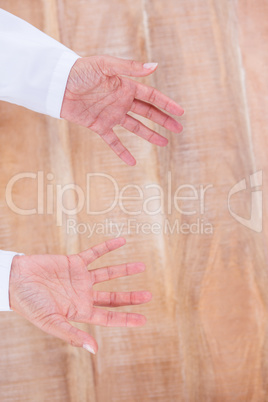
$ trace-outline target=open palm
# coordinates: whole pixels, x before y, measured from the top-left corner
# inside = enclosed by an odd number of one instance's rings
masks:
[[[139,121],[127,113],[130,111],[148,118],[170,130],[178,133],[182,131],[182,125],[157,107],[163,108],[166,112],[179,116],[183,114],[183,108],[154,88],[142,84],[121,75],[140,77],[148,75],[155,71],[157,65],[147,68],[140,62],[125,60],[109,56],[93,56],[78,59],[71,70],[67,83],[61,111],[61,117],[86,127],[99,134],[102,138],[121,159],[131,166],[136,163],[135,159],[119,140],[113,130],[116,125],[120,125],[130,131],[154,144],[164,146],[168,143],[167,139],[144,125]]]
[[[114,307],[148,302],[151,298],[151,293],[146,291],[128,292],[108,292],[94,291],[92,286],[97,283],[115,278],[138,273],[144,271],[145,267],[142,263],[125,264],[96,269],[88,271],[87,266],[96,259],[108,252],[116,249],[125,244],[125,239],[119,238],[108,241],[78,254],[66,256],[62,255],[41,255],[19,256],[14,257],[11,270],[10,281],[10,303],[11,309],[19,313],[44,331],[60,338],[75,346],[84,347],[93,353],[97,351],[98,346],[94,338],[87,333],[71,325],[68,321],[80,322],[108,326],[139,326],[145,324],[146,320],[144,316],[139,314],[119,312],[97,308],[100,306]]]

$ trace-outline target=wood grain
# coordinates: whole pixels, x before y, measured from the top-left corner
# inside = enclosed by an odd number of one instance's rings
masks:
[[[96,286],[96,289],[130,290],[147,289],[153,293],[153,299],[148,305],[132,307],[132,311],[144,313],[148,320],[146,326],[137,329],[108,328],[80,325],[98,339],[99,353],[91,357],[86,351],[74,348],[40,331],[15,313],[0,313],[0,400],[5,401],[87,401],[91,402],[178,401],[255,401],[268,401],[267,260],[267,206],[265,202],[266,177],[267,113],[267,1],[165,0],[110,1],[100,0],[35,0],[0,0],[1,7],[28,21],[82,55],[107,54],[119,57],[160,63],[156,73],[140,81],[157,88],[181,104],[187,112],[180,120],[184,126],[183,134],[177,135],[155,127],[170,140],[167,148],[159,149],[118,127],[119,136],[139,161],[135,168],[124,166],[95,134],[84,128],[32,112],[17,106],[1,103],[0,115],[1,173],[0,193],[1,219],[0,248],[28,253],[73,253],[113,236],[109,233],[68,233],[68,219],[72,218],[78,224],[103,224],[107,219],[123,226],[128,245],[97,262],[96,266],[120,262],[145,261],[147,271],[135,277]],[[5,204],[6,183],[18,172],[44,172],[45,184],[61,185],[76,183],[85,192],[87,175],[92,173],[108,175],[115,180],[120,190],[127,185],[139,185],[147,200],[162,189],[164,200],[162,211],[154,215],[142,210],[139,215],[129,215],[118,205],[110,212],[92,216],[84,207],[76,216],[63,217],[62,226],[57,226],[57,213],[26,216],[17,215]],[[262,170],[263,211],[263,227],[260,233],[243,226],[232,217],[228,209],[228,193],[234,185],[245,178],[247,189],[232,196],[231,206],[234,212],[249,219],[251,206],[250,175]],[[106,209],[115,195],[110,180],[97,176],[92,182],[90,194],[92,210]],[[166,222],[192,225],[192,233],[161,231],[157,233],[127,230],[129,219],[165,228]],[[37,189],[34,181],[28,180],[15,186],[14,201],[25,208],[33,208],[37,202]],[[142,202],[130,200],[123,203],[132,212],[142,208]],[[71,208],[76,202],[75,195],[70,191],[64,202]],[[152,211],[159,209],[159,201],[149,201],[147,207]],[[177,195],[189,197],[174,204],[174,195],[179,187]],[[202,234],[201,224],[211,230]],[[160,186],[158,190],[146,187],[153,184]],[[47,173],[53,173],[53,180],[47,180]],[[133,188],[126,195],[138,195]]]

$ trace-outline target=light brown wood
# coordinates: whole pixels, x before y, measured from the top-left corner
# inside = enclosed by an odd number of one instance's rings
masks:
[[[211,223],[212,233],[204,234],[163,233],[157,234],[125,233],[128,245],[97,262],[93,267],[118,262],[144,261],[147,266],[146,272],[135,277],[116,280],[111,284],[97,285],[96,289],[132,290],[147,289],[153,292],[153,299],[148,305],[132,307],[132,311],[144,313],[148,319],[146,326],[137,329],[107,328],[81,325],[97,338],[99,353],[93,357],[83,350],[76,349],[42,332],[15,313],[0,313],[0,401],[87,401],[91,402],[176,401],[268,401],[267,310],[268,306],[267,243],[268,238],[266,191],[267,147],[267,65],[267,1],[165,0],[110,1],[56,0],[0,0],[1,7],[28,21],[83,56],[101,54],[159,63],[158,69],[152,76],[139,80],[157,88],[181,104],[187,112],[180,120],[184,126],[184,133],[176,135],[155,127],[170,139],[168,147],[161,150],[118,127],[118,134],[139,161],[135,168],[124,166],[95,134],[84,128],[32,112],[17,106],[1,103],[0,114],[1,173],[0,248],[28,253],[73,253],[111,237],[110,233],[92,235],[67,233],[67,217],[58,227],[56,214],[20,216],[10,210],[5,201],[6,185],[13,175],[24,172],[44,171],[46,183],[63,184],[75,183],[85,190],[87,173],[105,173],[116,180],[120,189],[129,184],[139,184],[147,198],[158,193],[144,187],[156,183],[162,188],[165,199],[163,213],[149,215],[144,212],[135,217],[123,212],[118,205],[110,212],[95,216],[89,215],[85,208],[74,218],[77,223],[103,223],[107,219],[125,226],[130,218],[144,223],[165,225],[165,221],[192,224],[198,222]],[[263,228],[260,234],[240,224],[229,214],[227,201],[229,190],[245,177],[248,189],[232,196],[231,209],[244,218],[249,218],[251,205],[250,175],[262,170],[263,189]],[[174,196],[176,189],[183,184],[194,186],[200,199],[200,186],[210,186],[205,193],[204,212],[200,209],[200,200],[178,202],[182,210],[197,212],[192,215],[179,214],[172,201],[170,214],[168,195]],[[91,193],[92,209],[106,208],[113,197],[113,186],[98,177]],[[16,184],[14,198],[18,205],[32,209],[37,203],[37,188],[32,180]],[[133,212],[142,205],[136,201],[123,202]],[[70,208],[75,202],[74,193],[69,192],[66,202]],[[158,203],[151,202],[147,207],[158,209]],[[46,180],[48,172],[54,175],[54,181]]]

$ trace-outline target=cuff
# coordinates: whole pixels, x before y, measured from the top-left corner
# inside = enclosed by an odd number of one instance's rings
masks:
[[[23,255],[22,253],[18,253],[9,251],[4,251],[0,250],[0,311],[12,311],[10,307],[9,300],[9,285],[10,273],[13,257],[16,255]]]
[[[70,71],[76,61],[82,57],[71,51],[65,51],[62,55],[58,61],[54,71],[49,87],[47,96],[46,107],[46,114],[53,117],[60,119],[60,114],[63,100],[66,86]]]

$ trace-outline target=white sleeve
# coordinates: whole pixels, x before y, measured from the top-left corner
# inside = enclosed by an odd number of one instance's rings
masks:
[[[0,100],[20,105],[32,110],[58,118],[60,118],[60,112],[68,76],[71,69],[76,60],[80,57],[74,52],[55,40],[23,20],[1,9],[0,10]]]
[[[9,285],[10,273],[13,257],[16,255],[22,255],[24,254],[8,251],[6,251],[0,250],[0,311],[11,311],[10,305],[9,302]]]

